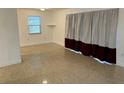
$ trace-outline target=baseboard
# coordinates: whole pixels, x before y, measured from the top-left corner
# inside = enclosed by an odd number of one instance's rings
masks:
[[[116,65],[122,67],[124,67],[124,64],[119,64],[118,61]]]
[[[12,65],[21,63],[22,61],[20,58],[19,60],[13,61],[9,61],[9,63],[7,64],[2,64],[1,63],[0,68]],[[6,63],[6,62],[5,61],[5,63]]]
[[[62,43],[60,43],[53,41],[53,43],[57,44],[64,47],[64,44]]]
[[[43,42],[37,43],[27,44],[21,45],[21,47],[25,47],[30,46],[43,44],[52,43],[51,41],[45,41],[47,42]]]

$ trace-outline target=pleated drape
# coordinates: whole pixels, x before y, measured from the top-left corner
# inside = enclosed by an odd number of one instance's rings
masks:
[[[66,26],[65,43],[65,47],[67,48],[74,49],[72,50],[83,52],[81,53],[88,56],[92,56],[101,60],[102,61],[106,61],[112,63],[116,63],[116,33],[117,29],[118,15],[118,9],[108,9],[110,10],[105,10],[92,12],[82,13],[75,14],[71,14],[66,16]]]

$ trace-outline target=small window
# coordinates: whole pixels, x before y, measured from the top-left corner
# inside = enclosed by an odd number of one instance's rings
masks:
[[[40,16],[28,16],[28,30],[30,34],[37,34],[41,33],[41,27]]]

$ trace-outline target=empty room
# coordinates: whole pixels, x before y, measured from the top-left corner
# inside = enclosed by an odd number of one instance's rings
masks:
[[[0,83],[3,84],[117,84],[124,83],[124,36],[123,38],[124,30],[124,8],[0,8],[0,53]]]

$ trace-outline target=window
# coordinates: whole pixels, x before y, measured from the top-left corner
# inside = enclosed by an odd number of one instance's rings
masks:
[[[28,16],[28,30],[30,34],[37,34],[41,33],[41,29],[40,16]]]

